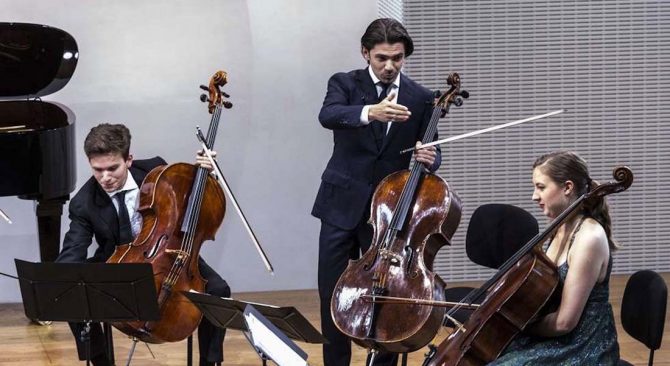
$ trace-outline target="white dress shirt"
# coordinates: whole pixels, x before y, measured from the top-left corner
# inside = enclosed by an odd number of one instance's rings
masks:
[[[131,228],[133,237],[137,236],[141,228],[142,218],[138,211],[138,207],[139,201],[138,197],[139,193],[139,188],[130,171],[128,171],[128,175],[124,186],[120,189],[116,191],[107,193],[112,201],[118,214],[119,206],[117,200],[113,196],[117,193],[125,191],[124,201],[128,212],[128,216],[130,219]]]
[[[388,96],[392,93],[396,93],[394,97],[391,101],[393,103],[397,103],[398,96],[400,87],[400,72],[396,78],[391,84],[387,93]],[[378,97],[383,92],[382,87],[379,83],[380,81],[368,65],[368,71],[376,88]],[[372,105],[367,105],[363,107],[360,118],[361,123],[365,125],[369,124],[370,122],[368,118],[369,110]],[[387,123],[386,130],[386,134],[390,128],[392,123]]]

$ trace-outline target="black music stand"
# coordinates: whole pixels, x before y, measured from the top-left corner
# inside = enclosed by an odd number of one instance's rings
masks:
[[[249,328],[246,322],[245,311],[250,312],[257,318],[266,320],[265,327],[276,327],[275,333],[280,338],[284,337],[283,341],[292,343],[288,338],[307,343],[326,343],[327,341],[295,307],[278,307],[270,305],[252,303],[194,292],[182,292],[186,297],[195,304],[212,323],[218,327],[243,331],[249,342],[259,355],[264,366],[269,358],[263,350],[259,350],[255,345],[249,334]],[[298,354],[303,351],[290,346]],[[247,305],[252,305],[254,310],[247,310]]]
[[[150,321],[158,320],[160,316],[157,301],[156,290],[154,284],[152,266],[148,264],[67,263],[34,263],[15,259],[25,313],[28,318],[44,321],[86,322],[81,338],[86,344],[87,366],[90,362],[90,338],[88,333],[91,322]]]

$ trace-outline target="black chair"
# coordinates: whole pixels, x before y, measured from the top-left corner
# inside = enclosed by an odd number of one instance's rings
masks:
[[[624,330],[631,336],[645,345],[650,351],[648,366],[653,364],[654,351],[660,348],[663,335],[666,314],[667,296],[667,287],[665,282],[659,274],[650,270],[643,270],[635,273],[629,278],[624,291],[621,308],[621,319]],[[619,360],[619,365],[633,365],[624,360]]]
[[[477,208],[473,213],[469,223],[466,235],[466,255],[475,263],[496,270],[539,232],[538,222],[530,213],[518,207],[505,204],[486,204]],[[446,301],[458,302],[474,289],[470,287],[454,287],[445,289]],[[460,309],[450,316],[462,323],[469,318],[472,310]],[[444,325],[452,327],[456,325],[447,318]]]

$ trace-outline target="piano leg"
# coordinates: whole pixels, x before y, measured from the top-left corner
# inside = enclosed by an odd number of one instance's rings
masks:
[[[39,237],[41,262],[53,262],[58,256],[60,249],[60,236],[62,209],[65,202],[69,199],[69,195],[57,198],[45,200],[40,200],[36,201],[35,211],[38,222],[38,233]]]

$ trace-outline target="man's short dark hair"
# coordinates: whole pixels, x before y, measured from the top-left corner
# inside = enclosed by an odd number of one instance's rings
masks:
[[[101,155],[114,154],[121,154],[124,160],[128,160],[131,138],[130,131],[124,124],[115,124],[103,123],[91,129],[84,142],[84,150],[89,160],[93,157]]]
[[[389,18],[381,18],[372,22],[367,28],[361,39],[361,45],[370,51],[375,45],[386,42],[390,44],[401,42],[404,44],[405,52],[405,57],[409,57],[413,52],[413,42],[404,26],[397,20]]]

